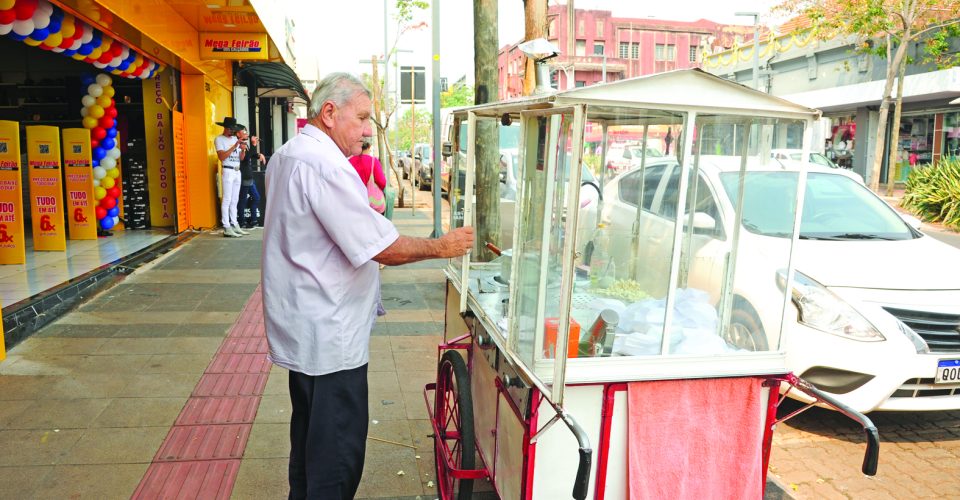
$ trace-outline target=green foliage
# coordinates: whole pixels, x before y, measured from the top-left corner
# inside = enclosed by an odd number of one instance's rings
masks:
[[[432,114],[426,110],[417,110],[415,114],[416,124],[414,128],[412,121],[411,112],[408,107],[396,123],[396,128],[397,140],[394,142],[399,151],[410,151],[411,147],[411,130],[415,129],[415,143],[431,143],[432,127]]]
[[[954,157],[946,157],[934,165],[916,169],[910,172],[906,184],[906,191],[901,204],[905,208],[910,209],[924,220],[942,223],[956,230],[960,230],[960,158]]]
[[[453,84],[447,92],[441,93],[441,108],[465,106],[473,105],[474,101],[474,91],[473,87],[465,84]]]

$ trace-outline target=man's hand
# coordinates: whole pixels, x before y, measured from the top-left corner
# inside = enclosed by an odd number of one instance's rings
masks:
[[[462,256],[472,249],[474,242],[474,231],[473,227],[463,227],[453,230],[440,238],[441,244],[441,258],[450,258]]]

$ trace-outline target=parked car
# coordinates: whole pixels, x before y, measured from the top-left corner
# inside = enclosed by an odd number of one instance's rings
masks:
[[[643,155],[644,148],[640,145],[620,144],[613,144],[608,148],[606,156],[606,164],[609,172],[615,174],[619,173],[640,165]],[[646,156],[648,159],[662,157],[663,153],[656,149],[648,146],[646,149]]]
[[[795,258],[795,280],[783,340],[789,369],[858,411],[891,410],[915,411],[960,409],[960,265],[960,251],[921,233],[918,219],[898,214],[849,171],[809,164]],[[735,272],[731,328],[723,333],[727,341],[747,350],[779,349],[765,333],[779,328],[781,306],[764,302],[786,283],[781,262],[773,262],[769,255],[785,254],[792,235],[799,162],[783,160],[763,165],[748,164]],[[680,170],[675,158],[661,158],[617,176],[605,186],[601,219],[611,227],[610,255],[630,255],[631,244],[641,249],[645,263],[664,259],[660,246],[670,245],[677,218]],[[740,157],[702,156],[696,178],[696,200],[692,227],[687,286],[710,290],[710,283],[720,283],[731,251],[728,241],[735,228]],[[662,296],[669,280],[658,275],[645,284],[652,296]],[[597,218],[594,204],[583,209],[580,216]],[[630,266],[616,262],[618,275]]]
[[[431,189],[433,182],[433,158],[431,144],[419,143],[414,146],[413,169],[415,173],[414,185],[425,191]]]
[[[771,156],[776,159],[799,161],[802,159],[802,150],[798,149],[775,149],[771,151]],[[823,154],[816,152],[811,152],[809,155],[809,162],[819,165],[832,168],[841,168],[827,157]]]
[[[409,151],[397,151],[397,159],[398,165],[401,171],[403,179],[407,179],[410,178],[410,173],[412,170],[412,162]]]

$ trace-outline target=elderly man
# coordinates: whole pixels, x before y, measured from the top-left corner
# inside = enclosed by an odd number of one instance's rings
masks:
[[[266,329],[272,362],[289,370],[289,387],[293,410],[291,420],[291,452],[289,466],[290,498],[352,499],[358,487],[363,467],[368,418],[367,373],[369,338],[379,307],[379,264],[396,265],[434,258],[451,258],[463,255],[474,245],[472,228],[454,230],[437,240],[400,236],[392,224],[369,206],[365,187],[346,158],[359,153],[364,140],[373,135],[370,126],[371,94],[355,76],[337,72],[323,79],[315,90],[308,111],[308,125],[271,157],[266,174],[267,199],[263,239],[262,286]]]

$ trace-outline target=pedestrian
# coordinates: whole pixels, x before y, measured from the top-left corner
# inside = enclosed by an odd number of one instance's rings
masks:
[[[236,122],[235,117],[224,117],[224,122],[215,122],[224,128],[222,134],[215,138],[214,143],[217,154],[222,166],[220,175],[221,179],[221,219],[223,227],[223,236],[228,237],[240,237],[249,233],[240,228],[237,219],[237,205],[241,181],[239,169],[241,160],[245,159],[245,151],[248,145],[238,140],[235,133]]]
[[[400,236],[391,222],[369,207],[365,186],[346,158],[361,152],[361,143],[371,137],[371,93],[357,77],[342,72],[326,76],[315,89],[308,111],[308,124],[269,159],[266,177],[267,196],[262,254],[262,296],[270,362],[289,370],[289,388],[292,405],[290,436],[289,499],[351,499],[356,493],[362,473],[368,424],[367,373],[370,334],[380,308],[378,264],[397,265],[433,258],[453,258],[465,254],[473,245],[473,228],[459,228],[435,240]]]
[[[259,137],[251,136],[244,125],[238,124],[236,133],[239,141],[249,141],[249,148],[240,164],[241,182],[238,200],[238,216],[240,229],[248,229],[256,227],[259,221],[259,205],[261,198],[254,180],[253,173],[253,167],[265,163],[265,156],[259,152]]]
[[[384,194],[386,187],[386,179],[384,175],[381,162],[375,157],[370,154],[371,145],[369,141],[362,142],[362,149],[360,154],[350,157],[349,161],[356,171],[359,177],[366,187],[369,201],[371,207],[380,214],[384,214],[386,210],[386,206]]]

